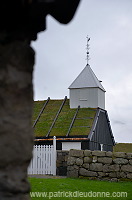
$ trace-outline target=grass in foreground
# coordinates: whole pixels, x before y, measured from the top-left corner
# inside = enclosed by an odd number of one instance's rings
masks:
[[[69,178],[59,179],[51,179],[33,178],[29,178],[29,180],[31,184],[31,192],[45,192],[48,196],[50,193],[51,197],[32,197],[31,199],[35,200],[48,199],[54,199],[59,200],[63,198],[64,199],[68,199],[72,200],[79,199],[92,199],[96,200],[101,199],[121,200],[131,200],[132,198],[132,182],[114,182],[100,181],[81,179],[73,179]],[[88,193],[90,196],[90,194],[97,195],[95,192],[106,192],[112,195],[114,191],[118,197],[102,197],[104,198],[96,197],[76,197],[76,191],[83,192],[84,194]],[[74,193],[75,197],[57,197],[57,195],[60,193],[57,193],[58,191],[63,192],[69,192],[69,191]],[[127,197],[122,197],[121,195],[125,196],[124,195],[124,194],[120,192],[125,192],[127,193]],[[52,197],[53,194],[56,195],[55,197]]]

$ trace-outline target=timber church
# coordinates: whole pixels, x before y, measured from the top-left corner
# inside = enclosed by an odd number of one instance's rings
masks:
[[[66,96],[63,100],[51,100],[49,97],[47,100],[34,102],[33,128],[35,133],[35,144],[52,144],[54,135],[57,139],[57,150],[82,149],[96,150],[113,151],[113,147],[115,143],[107,111],[105,109],[105,90],[101,83],[96,76],[87,61],[87,65],[85,67],[77,77],[71,84],[68,89],[69,89],[69,100]]]

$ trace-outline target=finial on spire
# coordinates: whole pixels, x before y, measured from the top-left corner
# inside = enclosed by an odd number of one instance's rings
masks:
[[[89,48],[90,50],[89,45],[90,38],[89,38],[87,34],[87,38],[86,36],[87,40],[86,51],[87,49],[86,56],[87,64],[88,66],[88,62],[90,58],[89,57]]]

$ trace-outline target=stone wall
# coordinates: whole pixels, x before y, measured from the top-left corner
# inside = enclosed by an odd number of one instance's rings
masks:
[[[67,163],[69,151],[58,150],[57,153],[57,164],[56,162],[57,168],[57,175],[62,176],[66,176],[67,174]]]
[[[132,178],[132,153],[116,152],[112,153],[112,152],[99,151],[81,150],[70,150],[67,163],[67,176],[70,177],[86,177],[90,179],[109,180],[115,181],[122,180],[127,180],[125,179],[131,180]]]
[[[5,39],[11,34],[5,34],[4,31],[0,33],[0,199],[3,200],[7,199],[10,200],[24,200],[29,199],[27,194],[29,193],[30,187],[28,182],[27,171],[28,166],[32,157],[33,141],[32,118],[33,93],[32,82],[32,74],[34,62],[34,52],[30,45],[27,39],[21,41],[17,40],[9,41]],[[14,32],[12,32],[13,37],[15,38]]]

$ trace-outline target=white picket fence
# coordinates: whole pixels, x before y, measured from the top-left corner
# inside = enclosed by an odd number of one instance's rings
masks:
[[[33,154],[33,159],[32,159],[30,164],[28,168],[28,174],[49,174],[56,175],[56,138],[54,135],[53,144],[54,145],[34,145]]]

